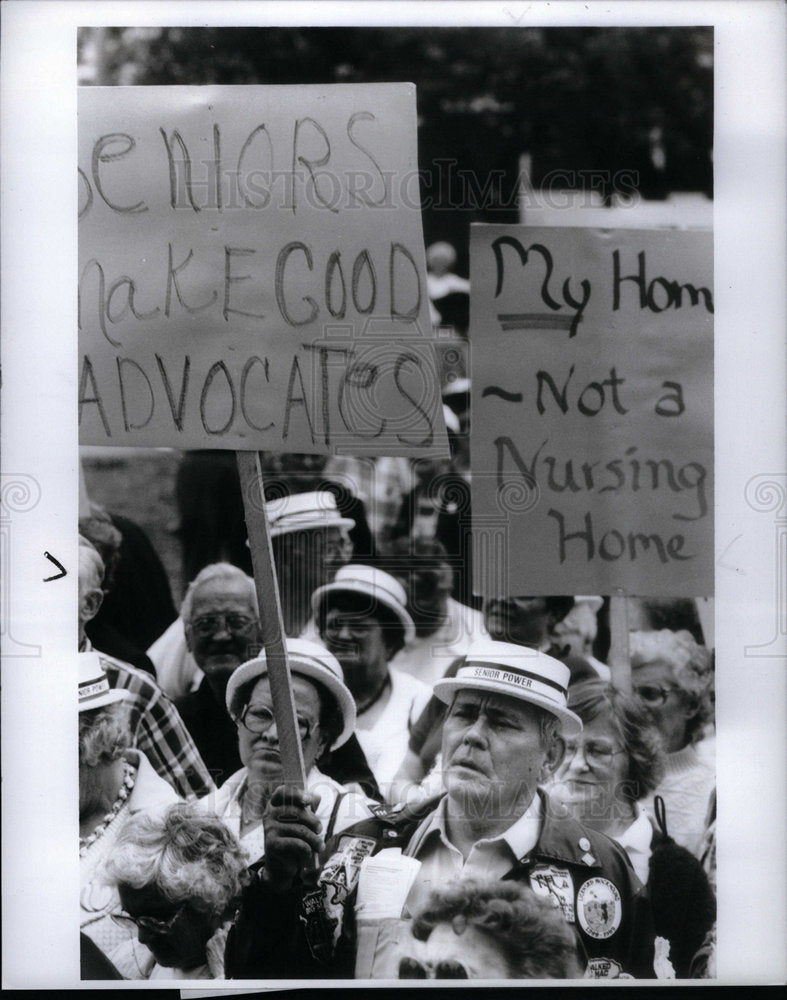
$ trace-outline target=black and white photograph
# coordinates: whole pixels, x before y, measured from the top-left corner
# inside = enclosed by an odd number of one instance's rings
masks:
[[[784,983],[785,600],[784,9],[777,2],[731,3],[400,4],[16,3],[3,12],[3,438],[3,987],[234,989],[235,985],[447,986],[455,978],[501,987],[634,980],[650,986]]]

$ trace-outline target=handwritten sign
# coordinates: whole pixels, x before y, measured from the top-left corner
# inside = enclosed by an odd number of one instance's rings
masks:
[[[336,86],[82,88],[79,93],[79,414],[81,443],[293,451],[309,453],[444,455],[447,448],[429,323],[416,156],[415,90],[408,84]]]
[[[707,595],[713,593],[713,339],[712,234],[697,232],[474,226],[471,234],[472,482],[475,591],[484,595],[614,593],[618,587],[633,595]]]

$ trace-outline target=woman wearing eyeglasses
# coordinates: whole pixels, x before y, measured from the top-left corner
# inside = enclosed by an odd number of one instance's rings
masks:
[[[198,809],[192,804],[178,803],[163,813],[141,813],[131,819],[118,839],[107,872],[116,880],[123,911],[114,915],[115,922],[131,929],[142,948],[136,947],[141,974],[150,979],[203,979],[224,978],[223,958],[226,935],[243,887],[248,881],[245,855],[236,838],[221,820]]]
[[[675,632],[664,629],[650,632],[632,632],[629,637],[633,692],[636,699],[652,716],[662,736],[667,754],[664,773],[656,789],[642,804],[653,815],[655,795],[659,795],[666,805],[670,835],[681,845],[699,857],[715,784],[715,741],[713,733],[713,671],[711,654],[685,630]]]
[[[432,893],[421,911],[414,915],[411,931],[414,940],[399,964],[398,979],[565,979],[582,977],[576,937],[560,910],[548,900],[540,898],[527,886],[511,881],[490,881],[462,880]]]
[[[355,724],[355,702],[343,679],[341,667],[333,655],[320,644],[302,639],[287,639],[287,651],[308,792],[320,798],[316,814],[321,824],[320,834],[324,839],[371,815],[369,807],[374,801],[358,791],[348,789],[319,770],[318,763],[328,752],[344,745],[351,737]],[[283,773],[266,658],[264,654],[237,667],[227,684],[226,706],[237,727],[239,753],[243,767],[226,780],[219,790],[200,800],[200,807],[216,813],[239,838],[251,865],[264,856],[263,814],[273,790],[282,783]]]
[[[128,691],[111,688],[98,652],[79,653],[79,723],[78,732],[79,786],[80,928],[117,967],[122,975],[129,974],[115,953],[130,937],[131,931],[117,926],[110,917],[121,909],[117,889],[106,876],[107,863],[125,826],[137,812],[166,806],[178,800],[178,796],[167,782],[157,774],[143,753],[130,748],[130,734],[124,704],[128,697]]]
[[[662,801],[657,799],[656,818],[653,822],[639,804],[657,787],[665,766],[664,742],[654,720],[637,700],[593,679],[569,687],[568,706],[582,719],[583,727],[581,734],[566,741],[566,754],[550,791],[550,805],[557,810],[566,810],[578,821],[615,839],[626,851],[640,881],[647,886],[652,905],[656,935],[664,941],[656,948],[662,964],[655,971],[660,979],[673,973],[679,978],[688,978],[691,961],[715,919],[715,899],[706,875],[697,859],[667,835],[668,809],[666,819]]]

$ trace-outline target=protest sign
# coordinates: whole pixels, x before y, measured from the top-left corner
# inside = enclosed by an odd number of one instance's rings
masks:
[[[710,595],[713,591],[713,343],[712,234],[702,232],[475,226],[471,228],[472,486],[475,593],[485,594],[627,593],[633,595]]]
[[[79,94],[79,413],[81,443],[388,455],[446,454],[446,441],[430,333],[416,154],[415,90],[411,84],[383,85],[81,88]]]

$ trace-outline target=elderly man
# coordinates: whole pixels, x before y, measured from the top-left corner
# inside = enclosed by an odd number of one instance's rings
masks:
[[[261,643],[257,598],[253,579],[230,563],[216,563],[203,568],[187,589],[181,609],[186,645],[203,675],[198,689],[176,700],[176,705],[217,785],[221,783],[240,766],[236,728],[226,711],[225,698],[227,684],[236,668],[259,652]]]
[[[565,747],[560,729],[570,736],[581,730],[581,721],[567,708],[568,667],[545,654],[504,643],[488,642],[475,645],[455,677],[438,682],[434,691],[449,707],[443,731],[446,793],[414,809],[392,810],[354,827],[325,848],[308,792],[282,786],[273,793],[265,816],[266,864],[252,890],[254,903],[242,908],[227,947],[227,973],[234,978],[326,976],[366,978],[392,978],[409,940],[408,917],[420,908],[430,891],[457,878],[514,879],[553,901],[578,936],[588,977],[653,977],[654,943],[648,900],[623,850],[610,839],[572,820],[551,815],[539,786],[547,782],[562,759]],[[316,880],[307,877],[314,851],[322,852],[323,864]]]
[[[317,636],[310,626],[311,596],[316,588],[330,581],[338,568],[349,560],[353,548],[348,533],[355,521],[340,514],[333,493],[323,490],[286,496],[266,503],[285,631],[288,636]],[[186,645],[182,614],[147,651],[155,666],[157,678],[163,689],[173,698],[177,699],[198,687],[203,676]]]
[[[208,771],[176,708],[149,675],[131,665],[101,653],[102,663],[112,688],[125,688],[131,695],[126,701],[133,746],[144,753],[157,772],[183,797],[200,797],[215,787]],[[89,652],[94,648],[85,634],[85,626],[96,614],[103,598],[102,581],[105,568],[95,548],[85,539],[80,538],[79,553],[79,585],[78,636],[80,652]]]

